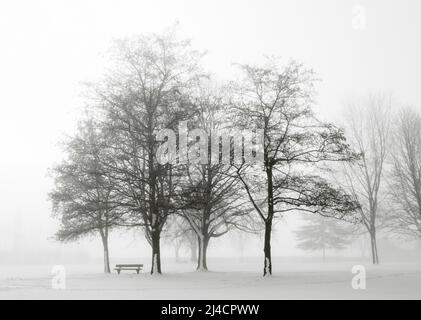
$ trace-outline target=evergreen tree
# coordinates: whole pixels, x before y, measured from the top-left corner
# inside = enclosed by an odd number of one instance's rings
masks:
[[[304,219],[307,223],[299,228],[299,229],[295,231],[296,237],[299,243],[297,247],[307,251],[322,251],[323,257],[323,261],[325,261],[326,255],[326,250],[331,249],[344,249],[350,242],[350,234],[348,228],[340,221],[318,215],[305,215]]]

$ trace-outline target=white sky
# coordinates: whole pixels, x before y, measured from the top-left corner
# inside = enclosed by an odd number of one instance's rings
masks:
[[[81,90],[80,82],[98,77],[103,67],[103,58],[112,38],[124,35],[149,32],[158,32],[177,21],[180,23],[180,36],[192,38],[194,47],[209,51],[205,61],[207,67],[221,77],[229,77],[232,73],[232,62],[258,62],[266,55],[275,55],[286,59],[293,58],[315,69],[322,81],[319,86],[318,109],[324,117],[336,118],[347,99],[352,96],[364,94],[370,91],[390,91],[403,104],[410,104],[421,110],[420,84],[421,80],[421,4],[419,0],[359,1],[345,0],[243,1],[82,1],[0,1],[0,245],[10,246],[18,224],[20,232],[26,232],[23,246],[36,248],[51,245],[46,239],[54,233],[55,223],[50,217],[50,206],[46,198],[52,182],[46,176],[46,170],[61,157],[57,144],[66,132],[71,132],[81,104],[78,96]],[[352,27],[353,7],[361,3],[366,9],[366,28],[358,31]],[[280,253],[293,252],[293,240],[286,231],[279,235]]]

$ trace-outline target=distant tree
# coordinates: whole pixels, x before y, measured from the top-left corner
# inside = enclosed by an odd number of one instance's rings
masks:
[[[52,170],[54,178],[54,189],[49,195],[53,205],[54,216],[60,220],[60,227],[55,237],[60,241],[72,241],[91,234],[100,234],[104,252],[104,269],[105,273],[110,273],[108,239],[110,230],[121,223],[121,213],[118,209],[118,203],[113,185],[109,177],[109,173],[101,163],[106,151],[106,144],[103,133],[99,127],[91,119],[80,123],[77,135],[65,143],[67,158]]]
[[[326,255],[326,250],[333,249],[339,250],[340,249],[344,249],[351,241],[349,228],[345,226],[338,220],[317,215],[305,215],[304,217],[305,225],[301,226],[295,232],[298,243],[298,248],[309,251],[322,251],[323,261],[325,261]]]
[[[164,232],[164,238],[174,249],[176,262],[180,262],[180,251],[184,246],[191,250],[191,237],[193,232],[190,225],[182,217],[175,215],[171,215],[166,225]],[[196,237],[193,237],[195,242],[197,243]],[[196,259],[192,260],[195,262],[198,260],[196,255]]]
[[[315,76],[313,72],[294,62],[288,64],[282,68],[270,60],[265,66],[242,65],[243,81],[234,85],[234,113],[233,120],[238,128],[243,129],[257,128],[263,130],[263,165],[259,168],[244,164],[237,167],[237,173],[254,208],[265,227],[264,248],[264,261],[263,276],[270,275],[272,271],[271,248],[271,237],[273,221],[275,217],[291,211],[304,211],[342,218],[352,216],[358,205],[346,192],[325,179],[319,166],[324,163],[334,161],[351,161],[357,157],[346,141],[343,131],[332,124],[319,121],[314,115],[311,109],[313,101]]]
[[[256,231],[252,233],[250,232],[245,232],[241,230],[236,230],[233,234],[231,238],[235,249],[238,253],[240,262],[243,262],[245,257],[245,252],[246,254],[250,245],[250,241],[254,236],[257,240],[261,233],[262,229],[260,228],[261,229],[256,228]]]
[[[392,201],[388,216],[388,226],[393,230],[403,235],[413,237],[421,237],[421,116],[412,109],[407,108],[402,110],[398,118],[392,139],[393,152],[391,153],[392,163],[392,167],[389,179],[389,191]]]
[[[358,210],[362,226],[370,236],[372,263],[378,264],[379,260],[376,237],[380,218],[381,188],[384,178],[384,170],[390,134],[390,127],[391,97],[383,95],[370,95],[366,101],[351,104],[346,115],[349,131],[347,136],[354,149],[361,154],[361,160],[354,162],[345,164],[344,169],[346,180],[346,188],[361,205]]]
[[[194,231],[195,230],[190,230],[186,235],[187,238],[189,243],[190,255],[190,261],[193,262],[197,263],[198,259],[198,242],[197,237]]]

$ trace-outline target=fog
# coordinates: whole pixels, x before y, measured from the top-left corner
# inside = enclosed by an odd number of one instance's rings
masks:
[[[0,6],[0,102],[0,264],[37,264],[84,263],[102,259],[101,243],[98,238],[80,240],[74,243],[62,244],[52,239],[59,223],[51,215],[51,204],[47,199],[53,183],[47,171],[63,158],[60,142],[68,134],[72,134],[82,113],[84,87],[82,83],[100,78],[107,65],[107,51],[113,39],[128,35],[159,32],[178,21],[180,38],[190,38],[195,48],[208,51],[203,65],[223,80],[235,77],[233,63],[259,62],[267,55],[280,57],[285,60],[292,58],[314,69],[321,80],[318,84],[316,110],[323,119],[343,123],[342,110],[350,98],[380,91],[392,93],[397,105],[402,106],[409,105],[421,112],[421,96],[418,89],[421,82],[420,2],[416,0],[392,1],[313,1],[309,0],[289,1],[156,1],[1,1]],[[273,237],[273,256],[289,259],[320,259],[319,252],[309,253],[296,248],[295,229],[302,224],[298,214],[292,213],[278,220]],[[150,258],[150,248],[140,229],[131,231],[119,230],[113,231],[110,241],[111,260],[136,260]],[[236,234],[232,233],[212,242],[209,249],[209,264],[214,258],[231,256],[262,257],[262,236],[248,235],[246,250],[241,252]],[[421,259],[420,244],[390,237],[386,239],[379,234],[379,249],[382,259],[388,261]],[[358,240],[345,250],[328,252],[328,259],[344,259],[363,256],[369,260],[369,250],[360,246]],[[354,10],[357,3],[366,7],[366,26],[360,30],[353,27]],[[163,258],[174,258],[174,248],[163,240]],[[188,260],[188,251],[184,248],[181,254]]]

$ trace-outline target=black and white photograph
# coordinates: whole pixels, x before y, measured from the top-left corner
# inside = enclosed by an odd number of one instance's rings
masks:
[[[172,319],[265,316],[264,300],[421,300],[421,1],[417,0],[172,0],[5,0],[0,3],[0,300],[151,300],[163,302],[153,311],[157,318]]]

